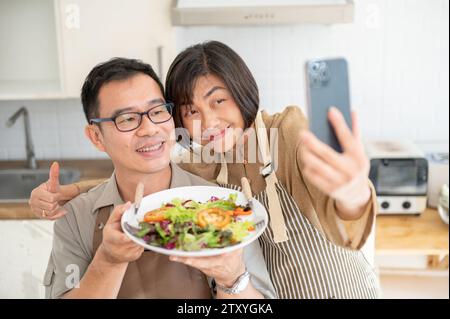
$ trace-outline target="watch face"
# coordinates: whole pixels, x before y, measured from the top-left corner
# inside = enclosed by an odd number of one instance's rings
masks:
[[[221,290],[228,294],[233,295],[238,294],[245,290],[247,287],[250,281],[250,273],[246,272],[239,277],[231,288],[224,287],[216,283],[216,287]]]
[[[233,289],[235,294],[239,293],[246,289],[250,280],[250,274],[247,272],[244,273],[244,274],[240,276],[235,284],[232,289]]]

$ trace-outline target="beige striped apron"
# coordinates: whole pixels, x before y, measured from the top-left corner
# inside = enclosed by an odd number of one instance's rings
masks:
[[[262,172],[266,182],[266,189],[254,197],[264,205],[269,213],[269,225],[259,240],[271,279],[276,289],[279,298],[289,298],[323,299],[334,298],[343,299],[380,298],[379,282],[374,270],[368,262],[361,251],[355,251],[335,245],[316,229],[300,211],[298,206],[292,197],[278,180],[274,171],[271,171],[271,160],[267,132],[259,112],[256,121],[258,144],[260,148],[266,170]],[[228,172],[225,158],[221,155],[222,161],[221,169],[216,182],[221,186],[240,191],[240,186],[228,184]]]

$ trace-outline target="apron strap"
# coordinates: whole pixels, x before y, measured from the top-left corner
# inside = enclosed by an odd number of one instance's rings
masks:
[[[111,211],[113,208],[113,206],[107,206],[100,208],[100,209],[97,215],[93,239],[93,254],[94,256],[96,252],[102,241],[102,235],[103,229],[107,222],[109,218]]]
[[[225,155],[222,153],[220,153],[219,156],[220,156],[221,168],[219,174],[216,179],[216,182],[219,184],[224,185],[228,184],[228,173],[227,164],[225,159]]]
[[[262,113],[258,111],[255,121],[256,134],[260,153],[264,166],[261,172],[263,176],[269,174],[268,169],[271,170],[272,163],[270,151],[269,141],[266,128],[262,118]]]
[[[273,239],[275,243],[285,242],[289,239],[287,235],[286,226],[280,202],[276,187],[278,180],[274,171],[270,151],[269,141],[266,128],[262,118],[262,113],[258,111],[256,118],[256,131],[259,147],[263,161],[264,167],[261,172],[265,179],[266,183],[266,191],[268,200],[270,219],[272,230],[274,235]]]
[[[266,190],[268,201],[270,220],[271,227],[274,235],[273,239],[275,243],[283,242],[289,240],[287,234],[286,227],[282,210],[276,187],[278,180],[274,171],[271,159],[270,150],[266,128],[262,118],[261,112],[258,112],[256,119],[256,134],[257,136],[259,149],[261,153],[264,166],[261,172],[266,182]],[[221,167],[219,174],[216,179],[218,184],[224,185],[228,184],[228,172],[227,165],[224,154],[220,153]]]

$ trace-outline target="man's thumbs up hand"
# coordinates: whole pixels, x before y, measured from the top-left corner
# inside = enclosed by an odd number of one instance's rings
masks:
[[[68,212],[63,207],[64,201],[63,199],[62,188],[59,182],[59,164],[55,161],[50,168],[49,177],[48,181],[35,188],[31,193],[29,204],[32,211],[37,217],[50,220],[54,220],[63,216]]]

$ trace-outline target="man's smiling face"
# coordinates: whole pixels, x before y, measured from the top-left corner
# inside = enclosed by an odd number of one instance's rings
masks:
[[[153,124],[145,114],[138,129],[127,132],[120,132],[113,122],[100,123],[98,127],[91,127],[91,129],[96,130],[98,135],[98,143],[94,142],[98,149],[107,153],[113,161],[115,169],[126,173],[153,174],[167,168],[170,162],[170,150],[174,143],[174,123],[172,119],[166,122],[158,124]],[[124,80],[111,81],[102,86],[98,95],[98,114],[100,118],[109,118],[127,112],[144,112],[165,102],[163,93],[157,83],[148,75],[139,73]]]

